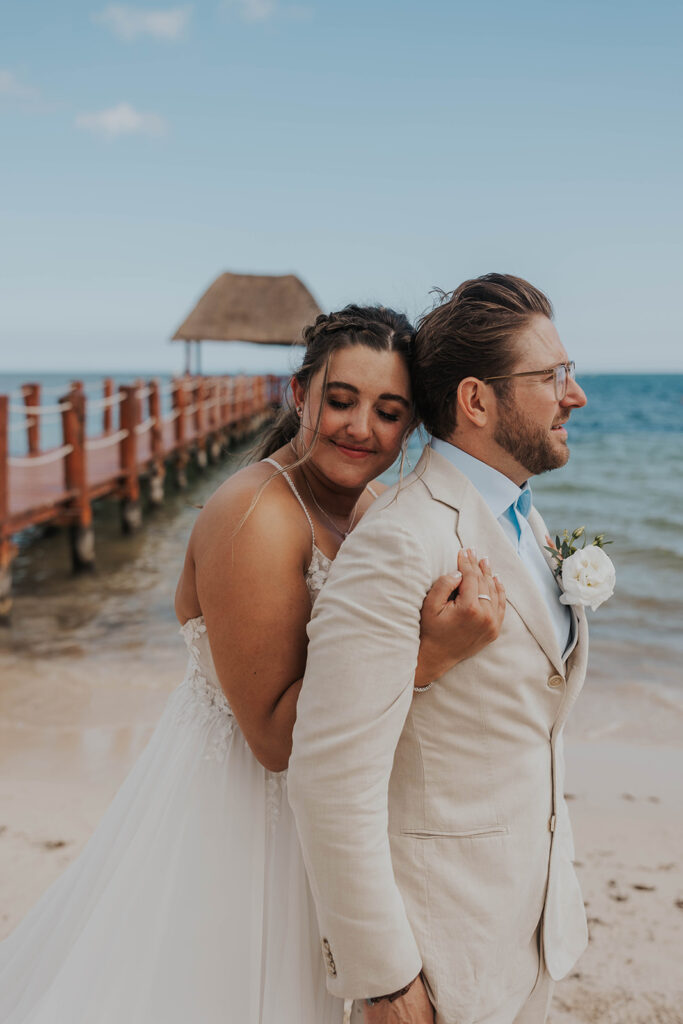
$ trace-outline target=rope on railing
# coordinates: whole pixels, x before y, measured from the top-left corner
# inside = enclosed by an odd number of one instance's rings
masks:
[[[26,415],[28,410],[30,410],[30,417],[37,416],[52,415],[66,411],[72,408],[71,402],[64,402],[56,405],[44,406],[9,405],[9,409],[10,413]]]
[[[7,459],[8,465],[15,468],[30,468],[54,462],[61,459],[70,454],[73,450],[73,446],[68,444],[39,456],[15,457],[11,457]]]
[[[154,425],[156,421],[156,417],[152,416],[143,422],[135,426],[134,430],[135,430],[136,435],[140,435],[149,431]]]
[[[85,440],[85,446],[86,450],[91,451],[98,450],[118,443],[128,436],[130,431],[123,429],[114,434],[109,435],[105,435],[99,438]]]
[[[126,396],[120,393],[99,399],[93,399],[88,401],[88,411],[104,409],[122,402]]]
[[[23,422],[19,421],[13,423],[8,426],[8,432],[11,433],[19,430],[23,430],[36,425],[38,421],[35,417],[28,417]]]
[[[163,424],[167,424],[172,422],[180,416],[181,410],[177,409],[168,415],[162,418],[160,422]]]
[[[152,392],[149,387],[144,387],[135,391],[135,398],[140,399],[138,400],[143,400],[149,397]]]
[[[186,415],[190,415],[195,413],[201,406],[199,402],[192,405],[185,407],[184,411]]]

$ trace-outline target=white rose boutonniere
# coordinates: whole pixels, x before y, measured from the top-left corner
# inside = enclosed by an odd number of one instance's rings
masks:
[[[590,546],[586,544],[585,527],[579,527],[570,534],[565,530],[562,536],[557,535],[555,546],[550,543],[546,548],[556,562],[554,572],[564,591],[560,598],[561,603],[568,605],[578,605],[589,607],[594,611],[614,593],[616,575],[613,563],[603,549],[606,544],[613,543],[604,539],[604,534],[597,535]],[[576,540],[584,538],[583,547],[577,549]]]

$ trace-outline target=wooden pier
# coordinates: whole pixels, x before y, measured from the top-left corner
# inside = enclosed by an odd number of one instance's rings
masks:
[[[155,380],[115,388],[112,379],[103,380],[101,397],[91,398],[81,382],[73,382],[70,390],[52,403],[41,404],[41,386],[27,383],[21,390],[23,401],[16,403],[0,394],[0,619],[8,617],[12,607],[11,564],[16,552],[12,537],[31,526],[50,523],[68,527],[73,567],[76,572],[93,568],[95,557],[92,504],[106,495],[120,500],[122,529],[132,533],[141,524],[140,479],[147,478],[149,505],[160,505],[164,499],[164,481],[170,469],[179,488],[187,486],[186,467],[192,457],[200,468],[219,459],[231,443],[255,433],[281,403],[284,379],[276,376],[187,376],[165,383]],[[60,443],[45,450],[41,446],[41,425],[48,417],[61,419]],[[11,440],[19,431],[26,436],[26,454],[12,455]],[[101,427],[97,433],[87,432],[95,414]]]

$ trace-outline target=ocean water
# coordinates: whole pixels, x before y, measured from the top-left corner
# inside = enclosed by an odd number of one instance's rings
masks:
[[[607,549],[617,568],[617,588],[614,597],[589,617],[591,626],[591,674],[596,680],[647,683],[683,691],[683,375],[594,375],[579,378],[589,400],[586,408],[574,412],[568,426],[571,457],[566,467],[531,480],[534,499],[552,534],[583,525],[590,538],[602,532],[614,543]],[[91,646],[113,643],[138,649],[141,658],[152,657],[174,629],[173,594],[187,539],[200,505],[223,479],[240,467],[239,453],[233,453],[222,463],[195,477],[192,489],[183,495],[171,487],[164,507],[145,519],[142,531],[134,537],[121,537],[116,504],[104,500],[96,506],[97,575],[78,579],[70,577],[66,539],[59,533],[42,538],[28,534],[21,538],[21,552],[15,564],[16,603],[12,626],[0,636],[0,648],[49,656],[66,651],[87,653]],[[51,377],[44,379],[53,401],[69,379]],[[25,377],[0,377],[0,394],[17,388]],[[85,381],[90,393],[96,394],[101,377],[90,374]],[[420,440],[416,437],[409,448],[413,462],[419,456]]]
[[[535,500],[553,534],[584,524],[591,540],[596,533],[604,532],[613,543],[606,549],[617,569],[617,586],[614,597],[590,615],[593,644],[593,668],[608,676],[623,672],[627,678],[651,678],[683,684],[683,375],[659,376],[595,376],[580,379],[588,398],[587,407],[574,413],[568,426],[571,457],[566,467],[531,481]]]

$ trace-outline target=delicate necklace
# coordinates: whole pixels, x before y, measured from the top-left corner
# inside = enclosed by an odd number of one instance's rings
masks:
[[[346,530],[342,530],[333,520],[330,513],[322,507],[316,498],[314,493],[304,472],[301,473],[309,493],[315,505],[327,521],[340,536],[345,539],[352,530],[355,523],[360,499],[362,492],[352,510]],[[292,441],[289,442],[297,458],[300,458]]]
[[[357,501],[352,511],[350,520],[347,525],[347,529],[343,530],[334,522],[330,515],[320,504],[316,498],[305,475],[306,474],[302,474],[306,483],[307,488],[312,499],[319,510],[338,534],[345,539],[352,530],[355,522],[360,498]]]

